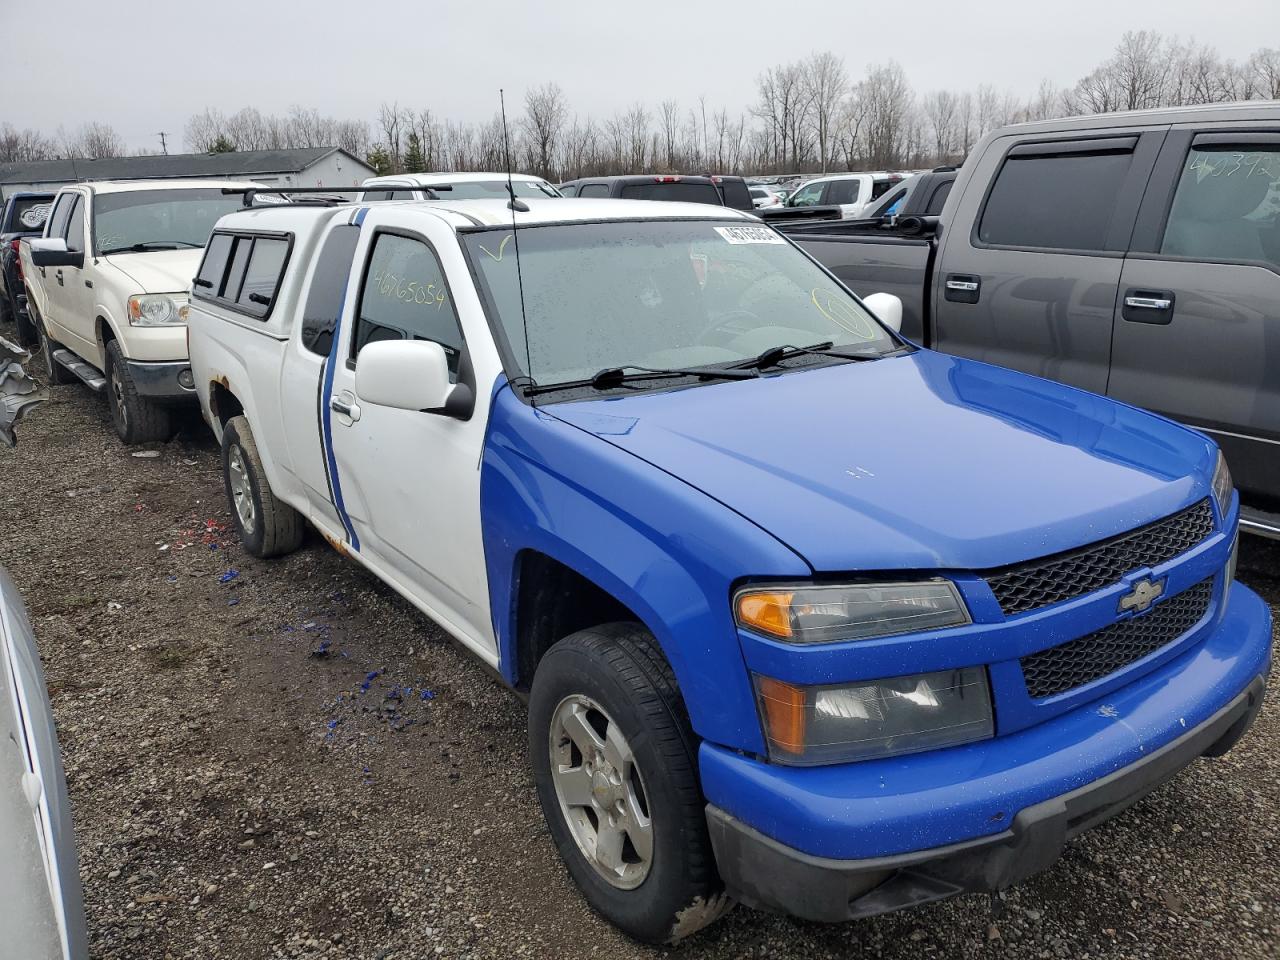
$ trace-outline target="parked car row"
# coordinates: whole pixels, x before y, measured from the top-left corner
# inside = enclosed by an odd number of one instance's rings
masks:
[[[1059,324],[1051,375],[1089,367],[1071,346],[1092,341],[1065,325],[1078,305],[1107,318],[1117,295],[1099,270],[1126,271],[1158,169],[1164,173],[1176,269],[1220,262],[1177,228],[1182,212],[1220,221],[1215,238],[1247,218],[1265,251],[1264,225],[1232,177],[1269,176],[1274,105],[1247,134],[1248,110],[1193,116],[1229,126],[1228,141],[1162,114],[998,131],[958,171],[935,171],[876,219],[774,227],[756,217],[743,179],[665,175],[597,178],[551,187],[498,174],[365,183],[355,200],[260,204],[265,187],[174,185],[167,197],[154,185],[83,184],[60,192],[43,238],[20,244],[47,364],[110,387],[128,418],[139,382],[173,384],[195,396],[221,447],[225,491],[243,547],[262,558],[296,550],[309,527],[404,596],[529,699],[529,758],[552,839],[588,903],[634,938],[673,943],[717,919],[734,901],[818,920],[849,920],[1017,882],[1052,865],[1069,839],[1123,809],[1198,757],[1227,752],[1260,710],[1271,658],[1271,613],[1234,575],[1241,507],[1227,459],[1203,432],[1078,387],[926,348],[951,326],[1001,331],[990,352]],[[1030,301],[1015,330],[996,314],[940,319],[939,303],[982,304],[994,294],[1002,311]],[[880,273],[883,295],[854,295],[895,255],[919,257],[918,272]],[[1273,309],[1271,289],[1234,295],[1210,282],[1214,303]],[[859,205],[905,182],[873,174]],[[945,192],[940,243],[923,214]],[[1231,191],[1231,217],[1200,188]],[[1063,228],[1075,246],[1048,243]]]

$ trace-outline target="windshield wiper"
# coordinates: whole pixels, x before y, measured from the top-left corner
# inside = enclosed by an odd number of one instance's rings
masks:
[[[628,383],[677,377],[694,377],[704,380],[737,380],[756,379],[758,375],[757,371],[730,367],[652,368],[632,364],[606,368],[599,371],[590,378],[542,385],[534,384],[526,388],[526,395],[569,389],[589,387],[596,390],[606,390]]]
[[[109,248],[100,252],[101,257],[122,252],[144,252],[151,250],[178,249],[182,246],[199,249],[203,244],[180,240],[155,240],[141,242],[119,247]]]
[[[885,352],[845,352],[834,349],[833,341],[826,341],[806,346],[797,346],[788,344],[772,347],[761,352],[758,356],[735,365],[735,369],[764,369],[776,366],[783,360],[802,355],[813,355],[855,361],[863,361],[874,360],[893,355],[897,350]]]

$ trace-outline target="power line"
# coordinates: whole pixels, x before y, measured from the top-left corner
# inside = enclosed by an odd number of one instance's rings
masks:
[[[162,131],[157,134],[161,140],[162,147],[162,151],[164,155],[168,155],[167,150],[167,140],[166,142],[167,132]]]

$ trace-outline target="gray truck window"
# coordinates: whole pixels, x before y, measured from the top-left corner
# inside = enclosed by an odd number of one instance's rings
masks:
[[[392,191],[386,190],[380,191],[366,191],[363,195],[361,202],[377,202],[390,200]]]
[[[327,357],[331,352],[334,331],[343,307],[349,274],[359,236],[360,228],[354,225],[343,224],[334,228],[325,240],[317,259],[302,317],[301,340],[306,350]]]
[[[607,198],[609,195],[609,186],[606,184],[588,184],[581,187],[578,193],[579,198]]]
[[[1114,210],[1132,161],[1132,151],[1105,152],[1052,155],[1010,156],[1001,168],[982,213],[978,234],[981,243],[1004,246],[1104,252]]]
[[[1264,261],[1280,267],[1280,147],[1252,148],[1244,144],[1237,146],[1192,147],[1178,182],[1161,249],[1162,254],[1207,260]]]
[[[821,203],[823,191],[827,185],[826,181],[803,185],[788,201],[787,206],[812,206]]]
[[[445,347],[451,374],[455,374],[463,340],[456,312],[439,261],[429,246],[421,240],[383,232],[376,237],[366,271],[352,342],[352,356],[356,358],[363,347],[376,341],[406,339],[435,341]]]

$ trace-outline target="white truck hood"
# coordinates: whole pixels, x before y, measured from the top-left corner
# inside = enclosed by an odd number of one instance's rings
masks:
[[[195,249],[185,248],[178,250],[162,250],[143,252],[115,254],[102,259],[126,275],[137,284],[141,293],[184,293],[189,290],[204,253],[203,248]]]

